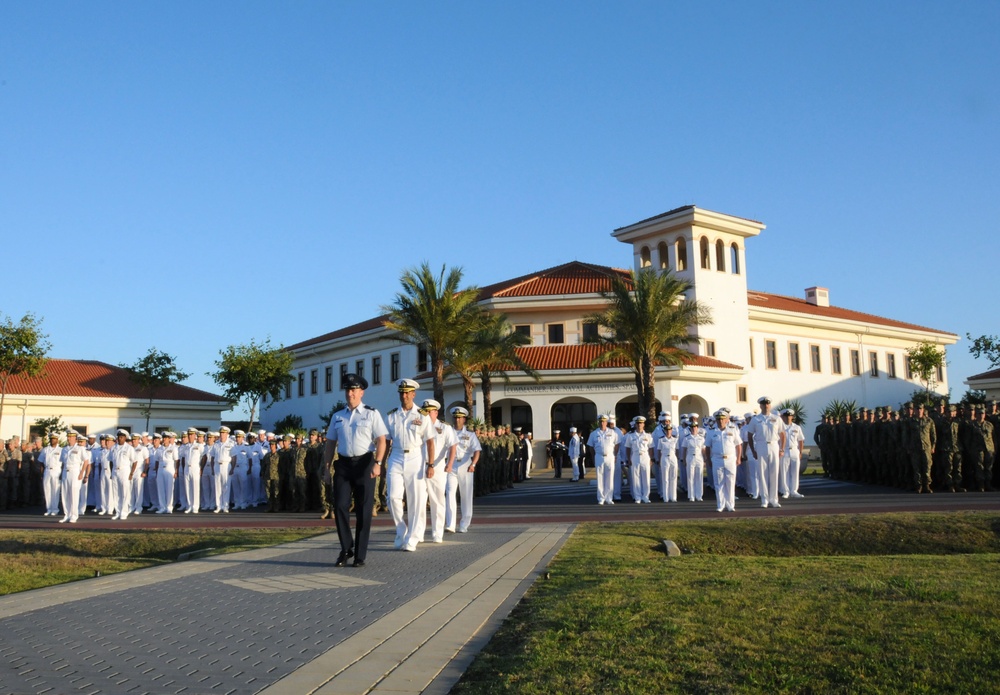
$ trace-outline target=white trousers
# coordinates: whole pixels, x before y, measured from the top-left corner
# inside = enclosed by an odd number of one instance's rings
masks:
[[[261,505],[264,501],[263,486],[262,484],[260,462],[256,459],[250,469],[249,482],[250,492],[249,496],[250,504],[254,506]]]
[[[214,508],[214,477],[211,472],[211,465],[206,465],[200,477],[201,493],[200,497],[202,510],[206,510]]]
[[[715,489],[717,501],[717,510],[720,511],[727,509],[734,510],[735,506],[735,496],[736,466],[735,461],[725,462],[721,457],[717,458],[713,457],[713,470],[715,481]]]
[[[426,493],[429,505],[429,523],[431,531],[432,542],[441,542],[443,539],[446,517],[445,495],[448,475],[444,473],[444,465],[440,464],[435,468],[433,477],[425,477]]]
[[[662,487],[659,488],[659,492],[662,499],[666,502],[677,502],[678,467],[676,458],[662,456],[658,467],[659,473],[659,483]]]
[[[137,512],[141,513],[144,495],[144,491],[146,487],[145,482],[147,479],[142,476],[140,463],[135,472],[131,481],[131,491],[130,495],[131,507],[128,511],[133,513]]]
[[[744,466],[746,469],[746,490],[749,496],[755,499],[759,498],[759,464],[756,458],[750,450],[748,445],[744,445],[744,451],[746,451],[747,460]]]
[[[43,484],[43,492],[46,505],[46,511],[50,514],[57,514],[59,511],[61,492],[60,469],[56,468],[46,468],[44,473]]]
[[[88,504],[88,499],[90,487],[91,487],[89,477],[85,477],[85,480],[81,481],[78,504],[78,509],[79,515],[84,515]]]
[[[79,478],[81,468],[77,467],[67,469],[61,487],[62,504],[64,511],[64,517],[71,521],[77,521],[79,514],[79,505],[81,486],[82,482]]]
[[[146,482],[144,483],[143,500],[145,504],[142,506],[147,506],[154,510],[160,509],[159,498],[159,486],[157,481],[158,475],[151,469],[147,475]]]
[[[448,474],[446,485],[446,501],[445,526],[447,530],[456,531],[456,525],[463,531],[467,531],[471,523],[473,513],[474,473],[468,472],[472,462],[468,462],[461,466],[455,465],[452,472]],[[458,521],[457,492],[461,496],[461,517]]]
[[[615,484],[614,480],[616,467],[614,460],[604,460],[596,464],[597,494],[597,502],[606,504],[612,502]]]
[[[780,465],[777,442],[773,442],[757,448],[758,456],[758,491],[763,506],[769,505],[778,506],[778,487],[779,469]]]
[[[696,460],[687,464],[687,491],[689,500],[701,501],[703,497],[703,488],[704,462],[701,460]]]
[[[614,463],[613,482],[613,500],[620,500],[621,496],[622,472],[622,461],[616,458]]]
[[[784,481],[785,494],[793,495],[798,494],[799,482],[799,473],[801,458],[799,451],[795,448],[783,456],[782,467],[785,476]]]
[[[114,477],[109,469],[102,474],[100,482],[100,497],[98,510],[107,513],[117,509],[117,493],[118,489]]]
[[[396,540],[399,545],[414,549],[423,538],[426,527],[426,513],[427,495],[424,472],[425,468],[420,453],[402,458],[394,458],[389,462],[387,474],[387,492],[391,514],[396,526]],[[405,495],[406,501],[406,509],[405,516],[403,501]]]
[[[174,493],[174,486],[175,478],[172,470],[166,469],[161,469],[157,475],[157,499],[159,503],[158,510],[164,513],[172,513],[173,509]]]
[[[129,479],[129,468],[125,468],[120,471],[117,471],[114,476],[114,481],[116,489],[116,512],[122,519],[126,518],[131,511],[131,505],[132,483]]]
[[[183,484],[187,505],[183,511],[191,511],[197,513],[199,509],[200,499],[200,472],[197,466],[188,466],[183,477]]]
[[[637,463],[633,463],[631,467],[631,495],[635,501],[648,502],[650,490],[650,465],[648,460],[641,460]]]
[[[217,469],[213,478],[213,485],[215,505],[214,508],[221,511],[229,508],[230,497],[231,493],[231,477],[229,474],[229,464],[217,465]]]
[[[234,505],[236,509],[243,509],[249,506],[249,502],[248,495],[249,491],[248,487],[249,477],[247,468],[243,466],[237,466],[234,472],[231,484],[232,488]]]

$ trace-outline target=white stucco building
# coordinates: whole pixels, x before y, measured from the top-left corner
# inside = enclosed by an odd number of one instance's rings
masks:
[[[675,422],[680,413],[708,413],[723,405],[737,412],[754,411],[758,395],[802,401],[808,416],[807,437],[811,437],[816,415],[833,399],[855,400],[859,406],[900,405],[919,385],[908,372],[904,350],[926,340],[943,348],[958,341],[955,334],[831,305],[829,289],[810,287],[799,298],[752,291],[746,286],[747,244],[766,227],[758,222],[688,206],[615,230],[611,235],[631,248],[632,267],[668,269],[693,284],[693,298],[711,308],[714,323],[692,328],[694,361],[683,367],[657,368],[656,395],[663,409],[672,412]],[[587,369],[598,348],[584,342],[588,333],[597,329],[582,319],[604,307],[600,292],[609,288],[609,276],[627,271],[575,261],[481,288],[480,302],[489,310],[506,314],[512,325],[532,338],[519,353],[543,378],[537,383],[520,373],[510,373],[510,383],[493,380],[494,419],[533,430],[538,448],[547,442],[554,427],[566,431],[571,424],[587,426],[603,411],[629,416],[637,411],[634,377],[626,367]],[[289,346],[295,357],[291,383],[284,397],[261,415],[267,425],[291,413],[302,416],[306,426],[312,426],[344,396],[338,389],[341,373],[360,372],[371,382],[364,400],[385,412],[399,403],[393,383],[397,378],[418,376],[430,395],[426,361],[415,347],[392,341],[378,317]],[[453,376],[446,381],[446,408],[464,399],[461,381]],[[481,417],[482,393],[477,388],[473,411]],[[947,373],[941,370],[937,388],[947,393]]]
[[[144,431],[147,418],[140,412],[148,405],[148,398],[135,383],[129,380],[127,370],[100,361],[49,359],[42,376],[34,378],[12,377],[8,383],[0,426],[0,436],[6,439],[14,435],[24,438],[30,434],[36,419],[58,417],[68,426],[84,434],[112,433],[121,428],[131,431]],[[220,396],[179,384],[171,384],[157,391],[153,400],[149,431],[177,430],[191,426],[206,429],[219,427],[221,413],[231,406]]]

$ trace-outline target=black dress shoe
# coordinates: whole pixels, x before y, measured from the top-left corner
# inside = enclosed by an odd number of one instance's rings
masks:
[[[365,562],[364,561],[355,559],[352,566],[356,568],[364,567],[365,566]]]
[[[346,567],[346,561],[354,556],[353,550],[349,550],[345,552],[343,550],[339,555],[337,560],[335,564],[336,567]]]

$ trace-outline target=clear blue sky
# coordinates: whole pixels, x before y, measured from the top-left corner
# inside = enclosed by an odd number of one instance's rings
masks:
[[[1000,3],[994,2],[246,2],[0,2],[0,236],[4,278],[0,311],[17,319],[28,310],[42,317],[56,357],[132,362],[153,346],[175,355],[191,386],[216,390],[207,375],[221,348],[255,338],[290,344],[375,315],[397,290],[400,272],[423,261],[463,267],[468,283],[483,285],[574,259],[626,267],[630,249],[609,237],[613,229],[687,203],[761,221],[768,227],[747,249],[748,280],[752,289],[799,296],[807,285],[829,286],[833,304],[955,332],[964,338],[948,352],[953,395],[965,393],[962,380],[989,367],[970,358],[964,334],[1000,333],[997,304],[1000,135]]]

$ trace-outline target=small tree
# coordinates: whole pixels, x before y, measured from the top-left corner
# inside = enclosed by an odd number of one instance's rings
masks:
[[[853,400],[846,400],[834,399],[824,408],[821,414],[832,418],[838,422],[843,416],[848,415],[853,416],[857,410],[857,403]]]
[[[329,427],[333,414],[347,406],[346,401],[340,400],[326,413],[320,414],[320,418],[322,425],[322,430],[325,432]]]
[[[991,368],[1000,367],[1000,336],[988,335],[984,335],[974,338],[967,332],[966,337],[973,342],[969,349],[970,353],[976,358],[984,357],[990,362]]]
[[[130,366],[123,363],[119,365],[128,372],[129,379],[140,387],[140,391],[148,397],[147,403],[140,411],[146,418],[145,430],[149,430],[153,401],[157,393],[165,386],[182,381],[191,375],[181,371],[176,365],[174,357],[164,352],[158,351],[155,347],[151,347],[146,355]]]
[[[910,369],[924,385],[928,395],[937,388],[937,371],[944,363],[944,352],[938,349],[937,345],[927,342],[922,342],[905,351],[909,361]]]
[[[37,377],[43,374],[48,351],[51,347],[47,339],[47,335],[41,332],[41,322],[29,311],[16,324],[7,316],[0,323],[0,421],[2,421],[2,414],[8,384],[10,377]]]
[[[258,406],[264,396],[270,396],[272,402],[280,398],[283,390],[288,381],[293,361],[292,354],[284,350],[283,346],[271,347],[269,338],[262,343],[251,340],[249,344],[229,346],[220,352],[220,359],[215,362],[218,368],[216,372],[207,374],[224,390],[224,395],[232,404],[245,406],[249,414],[249,429],[253,428]]]
[[[290,414],[275,423],[274,428],[275,432],[279,434],[291,434],[305,431],[302,417],[294,414]]]
[[[796,399],[787,399],[779,403],[775,408],[775,412],[780,413],[786,409],[790,409],[794,411],[793,422],[801,426],[805,425],[807,418],[807,414],[801,401]]]
[[[62,420],[61,416],[54,416],[46,418],[37,418],[31,427],[31,431],[39,433],[43,438],[47,438],[51,434],[55,434],[60,435],[69,429]]]

